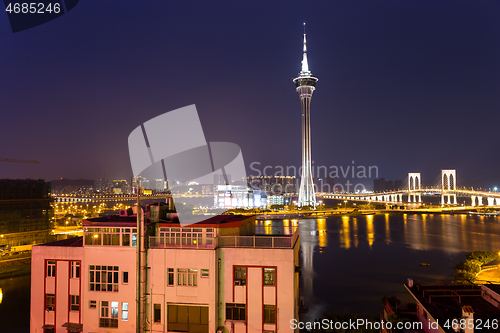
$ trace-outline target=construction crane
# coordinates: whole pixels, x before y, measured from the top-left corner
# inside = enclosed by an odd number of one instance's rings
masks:
[[[40,164],[40,162],[36,160],[32,160],[16,159],[0,158],[0,162],[6,162],[21,163],[25,163]]]

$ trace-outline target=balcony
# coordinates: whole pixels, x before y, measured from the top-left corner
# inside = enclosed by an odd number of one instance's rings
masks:
[[[293,234],[288,235],[272,236],[273,235],[265,236],[220,236],[212,238],[203,238],[202,242],[197,242],[194,244],[187,241],[176,243],[167,243],[163,237],[150,237],[150,248],[165,248],[188,249],[203,249],[228,248],[263,248],[286,249],[293,248],[299,236],[297,229]]]

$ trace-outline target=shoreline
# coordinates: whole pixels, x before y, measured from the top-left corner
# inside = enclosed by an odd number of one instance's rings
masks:
[[[323,212],[319,211],[315,211],[299,213],[286,213],[264,214],[256,214],[256,220],[294,219],[313,218],[318,218],[336,216],[346,216],[344,215],[353,216],[376,215],[381,215],[390,214],[394,215],[409,214],[420,214],[418,215],[429,214],[454,215],[470,215],[470,209],[443,210],[443,209],[436,210],[428,209],[421,209],[417,210],[352,210],[348,211],[344,210],[327,211]],[[480,216],[490,216],[490,215],[474,214]],[[492,217],[497,215],[491,215]]]
[[[31,257],[26,257],[24,258],[20,258],[16,260],[12,261],[0,261],[0,279],[6,279],[26,275],[31,275]]]

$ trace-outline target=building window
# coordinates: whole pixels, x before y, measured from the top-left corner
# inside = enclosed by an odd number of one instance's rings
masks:
[[[111,245],[120,246],[120,228],[85,228],[85,245],[104,245],[106,246]]]
[[[98,232],[90,232],[90,228],[89,227],[89,231],[85,232],[85,245],[101,245],[102,243],[102,239],[100,230],[102,229],[100,228],[95,228],[94,230]]]
[[[173,286],[174,284],[174,268],[168,268],[168,286]]]
[[[46,294],[46,310],[49,311],[55,311],[55,294]]]
[[[197,286],[197,269],[177,269],[178,277],[177,285],[184,286]]]
[[[128,282],[128,272],[125,272],[124,270],[122,278],[122,283],[127,284]]]
[[[73,311],[79,311],[80,306],[80,302],[79,295],[70,295],[70,310]]]
[[[157,323],[161,323],[161,304],[154,304],[154,322]]]
[[[130,246],[130,229],[126,229],[124,230],[128,232],[129,233],[126,233],[122,234],[122,246]]]
[[[171,305],[167,305],[167,331],[186,332],[209,332],[209,322],[208,315],[209,313],[208,306],[191,306]]]
[[[96,304],[96,300],[90,300],[89,303],[89,308],[96,308],[97,302]]]
[[[276,323],[275,312],[275,305],[264,305],[264,323],[267,324],[274,324]]]
[[[226,304],[226,320],[246,320],[246,304],[227,303]]]
[[[246,285],[246,267],[239,267],[235,266],[234,269],[234,285]]]
[[[80,276],[80,262],[78,261],[71,261],[71,278],[79,278]]]
[[[128,321],[128,303],[124,303],[126,302],[122,303],[122,321]]]
[[[119,274],[119,266],[109,266],[89,265],[89,291],[107,291],[118,292]]]
[[[100,316],[99,327],[106,327],[117,328],[118,326],[118,302],[101,301],[101,307]],[[111,304],[111,309],[110,306],[110,302]]]
[[[201,277],[209,277],[209,269],[201,269]]]
[[[275,281],[276,269],[274,268],[264,268],[264,285],[269,286],[273,286],[275,285]]]
[[[213,229],[209,228],[211,229],[206,229],[206,245],[209,246],[213,244],[213,240],[214,236]]]
[[[55,277],[55,266],[56,262],[54,261],[47,261],[47,277]]]

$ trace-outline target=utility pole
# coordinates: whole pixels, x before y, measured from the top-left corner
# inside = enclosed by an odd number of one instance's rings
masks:
[[[136,307],[137,307],[136,316],[136,333],[145,333],[145,310],[146,312],[145,277],[146,274],[145,269],[145,248],[144,235],[145,231],[144,228],[143,213],[140,204],[140,189],[138,180],[136,177],[137,203],[137,246],[136,250],[137,256],[136,279],[136,298],[137,302]]]

